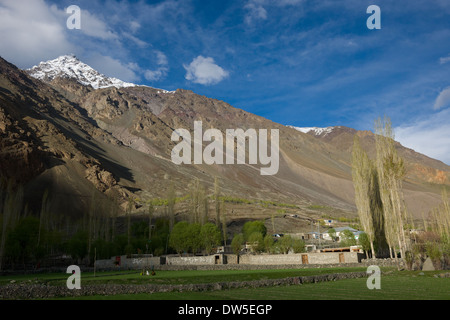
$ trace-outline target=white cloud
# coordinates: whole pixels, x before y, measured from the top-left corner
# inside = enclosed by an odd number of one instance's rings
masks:
[[[450,106],[450,87],[448,87],[441,92],[437,98],[434,105],[434,110],[439,110],[445,107],[446,107]]]
[[[188,66],[183,65],[187,72],[185,78],[190,81],[204,85],[211,85],[216,84],[220,82],[229,76],[228,72],[216,64],[213,58],[209,57],[197,56]]]
[[[129,23],[131,31],[134,33],[136,32],[141,28],[141,24],[137,21],[132,21]]]
[[[282,6],[297,5],[303,2],[305,0],[279,0],[275,3],[279,6]]]
[[[442,57],[439,59],[440,63],[440,64],[444,64],[450,62],[450,55],[446,56],[448,57]]]
[[[450,107],[449,109],[443,110],[425,119],[417,121],[416,123],[409,125],[395,128],[395,139],[403,145],[432,158],[440,160],[449,165],[450,165],[450,128],[449,124],[450,116]]]
[[[119,38],[108,26],[105,22],[95,15],[86,10],[81,9],[81,32],[88,36],[105,40],[111,40]]]
[[[250,25],[259,20],[263,20],[267,19],[267,13],[266,9],[262,6],[263,2],[264,1],[258,0],[251,0],[243,7],[249,11],[245,17],[245,23]]]
[[[66,7],[59,7],[55,4],[50,4],[43,0],[0,0],[0,56],[23,69],[32,67],[42,61],[54,59],[59,56],[74,53],[91,66],[107,76],[114,77],[129,82],[138,82],[146,72],[135,63],[126,63],[127,57],[131,54],[126,50],[125,41],[135,45],[139,48],[144,48],[150,45],[139,39],[133,33],[138,31],[142,27],[136,19],[132,19],[127,15],[123,16],[111,14],[111,17],[121,17],[121,21],[117,21],[112,18],[107,20],[102,17],[102,13],[91,12],[81,7],[81,30],[68,30],[66,22],[70,15],[66,11]],[[167,73],[167,59],[163,53],[156,53],[160,77]],[[127,19],[127,27],[132,32],[122,31],[118,33],[114,32],[112,28]],[[125,9],[120,7],[121,12]]]
[[[144,77],[149,81],[157,81],[162,79],[166,77],[169,69],[168,66],[168,60],[166,56],[163,52],[157,50],[155,51],[156,57],[156,62],[158,66],[159,67],[155,70],[146,70],[144,73]]]
[[[278,0],[274,1],[268,0],[249,0],[244,7],[247,11],[247,13],[244,19],[246,24],[251,25],[256,22],[262,20],[266,20],[268,17],[268,12],[266,8],[271,6],[274,7],[280,7],[295,6],[301,4],[305,0]]]
[[[87,59],[86,63],[96,70],[105,75],[110,77],[114,77],[127,82],[135,82],[139,80],[139,76],[136,73],[141,71],[138,65],[134,63],[124,64],[118,60],[113,58],[109,56],[104,56],[99,54],[95,54]]]
[[[47,6],[43,0],[0,0],[0,32],[1,36],[0,47],[0,56],[22,68],[30,67],[40,61],[50,59],[60,55],[75,51],[75,47],[65,38],[66,27],[65,20],[61,21],[53,9]]]

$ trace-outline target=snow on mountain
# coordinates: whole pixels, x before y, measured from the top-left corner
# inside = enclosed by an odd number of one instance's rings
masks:
[[[75,78],[80,83],[87,86],[91,86],[95,89],[100,89],[110,87],[122,88],[125,87],[133,87],[138,85],[125,82],[115,78],[105,76],[79,60],[75,55],[66,55],[65,56],[61,56],[53,60],[42,62],[37,66],[35,66],[30,69],[26,70],[32,77],[42,80],[51,80],[57,77]]]
[[[316,136],[322,135],[326,135],[325,136],[333,132],[333,131],[335,127],[327,127],[323,128],[315,127],[300,127],[288,126],[286,127],[292,128],[296,130],[304,133],[308,133],[312,131],[313,131]]]

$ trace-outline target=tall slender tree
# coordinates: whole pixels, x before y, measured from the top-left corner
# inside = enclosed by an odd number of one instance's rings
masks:
[[[151,200],[150,202],[149,200],[148,205],[148,220],[149,226],[148,224],[149,230],[148,239],[151,240],[152,232],[152,220],[154,211],[154,207]]]
[[[221,203],[222,221],[222,230],[224,245],[225,247],[227,244],[228,239],[227,230],[227,217],[225,205],[225,203],[222,199]]]
[[[378,212],[374,212],[374,207],[372,203],[375,191],[376,193],[373,183],[375,171],[372,163],[368,156],[361,147],[359,137],[355,134],[352,156],[352,174],[355,192],[355,201],[358,211],[360,222],[364,230],[368,237],[372,254],[372,257],[376,257],[374,246],[375,234],[373,215],[375,214],[381,214]]]
[[[216,222],[216,226],[220,228],[221,223],[220,220],[220,188],[219,181],[218,177],[215,177],[214,182],[214,196],[215,206]]]
[[[169,188],[168,194],[167,207],[169,218],[169,226],[170,230],[172,230],[175,223],[175,207],[176,197],[173,183],[172,183]]]
[[[130,196],[128,199],[127,212],[126,210],[127,222],[127,243],[129,247],[131,244],[131,216],[133,207],[135,203],[135,199],[134,198]]]
[[[407,216],[404,204],[402,190],[402,179],[405,173],[404,161],[398,154],[395,145],[394,135],[391,122],[388,118],[382,119],[377,119],[375,123],[376,149],[377,158],[376,159],[376,164],[379,177],[379,183],[381,199],[383,204],[384,212],[386,236],[390,247],[395,248],[396,242],[402,258],[405,258],[405,253],[408,249],[408,245],[405,233],[405,227],[407,220]]]

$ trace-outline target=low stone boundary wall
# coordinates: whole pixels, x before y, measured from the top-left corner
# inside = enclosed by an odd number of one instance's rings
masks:
[[[279,279],[274,279],[247,281],[221,282],[217,283],[176,285],[157,285],[153,284],[143,285],[100,285],[84,286],[79,290],[69,290],[65,287],[59,286],[24,284],[9,284],[4,286],[0,286],[0,300],[10,299],[46,299],[58,297],[75,297],[99,295],[140,294],[145,293],[150,294],[164,292],[193,292],[212,291],[243,288],[253,288],[277,286],[300,285],[310,283],[315,283],[348,279],[364,278],[368,276],[366,272],[350,272],[347,273],[294,277]]]
[[[165,258],[161,257],[142,256],[144,257],[139,256],[128,258],[125,256],[120,256],[120,268],[127,270],[136,270],[144,268],[151,266],[162,265],[160,264],[165,264]],[[116,257],[112,257],[111,259],[105,260],[99,260],[95,261],[95,266],[97,270],[105,270],[114,269],[116,266]]]
[[[288,254],[284,255],[280,254],[276,255],[244,255],[240,257],[239,264],[262,265],[290,264],[297,265],[322,264],[354,263],[358,263],[360,260],[360,254],[355,252],[333,253],[315,253],[293,254]]]
[[[137,270],[141,269],[158,268],[165,265],[174,266],[186,266],[191,267],[208,265],[212,266],[225,265],[229,268],[236,265],[269,266],[271,267],[279,265],[290,265],[294,266],[301,265],[311,266],[312,265],[347,264],[360,263],[362,256],[360,253],[352,252],[346,252],[342,253],[336,252],[331,253],[323,253],[283,254],[272,255],[266,254],[255,255],[249,254],[239,256],[239,258],[233,254],[219,254],[207,256],[181,257],[177,256],[157,257],[136,257],[128,258],[125,256],[120,257],[120,269],[131,269]],[[99,260],[94,263],[98,270],[106,270],[115,268],[115,257],[108,260]]]
[[[215,264],[216,256],[212,255],[210,256],[206,256],[184,257],[167,257],[166,260],[166,264],[169,265],[213,265]]]

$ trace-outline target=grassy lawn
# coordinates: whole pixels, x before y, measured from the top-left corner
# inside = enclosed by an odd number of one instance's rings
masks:
[[[183,271],[156,271],[156,276],[141,276],[139,271],[133,272],[128,271],[118,272],[97,272],[95,278],[93,273],[82,273],[81,276],[82,285],[105,284],[193,284],[238,281],[246,281],[270,279],[279,279],[291,277],[335,273],[358,272],[366,271],[366,268],[334,268],[312,269],[285,269],[263,270],[225,270],[205,271],[201,270]],[[4,276],[0,277],[0,285],[4,285],[13,281],[17,283],[44,283],[52,285],[59,285],[64,286],[69,275],[62,273],[58,274],[44,274],[26,275]]]
[[[359,300],[429,300],[450,300],[450,278],[437,278],[433,276],[442,272],[398,271],[388,268],[382,268],[382,272],[389,272],[381,276],[381,290],[369,290],[366,285],[367,278],[352,279],[300,285],[237,289],[206,292],[179,292],[127,295],[82,297],[76,299],[105,300]],[[92,273],[82,273],[82,285],[105,284],[143,284],[147,283],[162,284],[184,284],[258,280],[265,279],[278,279],[290,277],[323,274],[365,271],[366,268],[325,268],[321,269],[254,270],[200,271],[157,271],[155,276],[141,276],[137,273],[121,272],[97,273],[95,279]],[[8,276],[0,277],[0,285],[4,285],[13,281],[17,283],[47,283],[53,285],[64,285],[68,275],[64,274],[44,274],[40,275]]]

